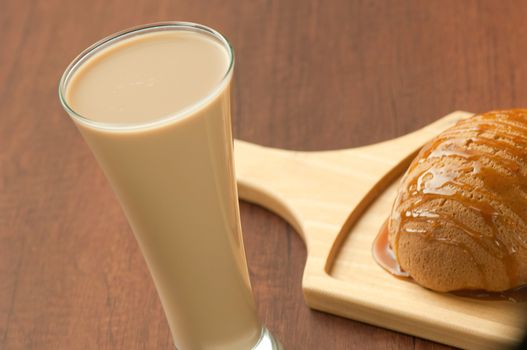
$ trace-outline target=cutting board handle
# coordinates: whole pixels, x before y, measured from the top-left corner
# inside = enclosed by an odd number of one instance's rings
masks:
[[[298,232],[305,242],[308,253],[308,262],[311,258],[310,252],[315,248],[318,256],[325,256],[316,263],[324,269],[347,232],[343,232],[359,217],[361,212],[398,174],[394,175],[394,171],[403,172],[403,163],[427,141],[459,120],[472,114],[464,112],[454,112],[423,128],[398,138],[371,145],[351,149],[313,152],[292,151],[265,147],[238,140],[234,143],[236,171],[240,198],[260,205],[280,215]],[[311,265],[307,264],[306,269]]]
[[[290,159],[294,157],[295,152],[265,147],[239,140],[235,140],[234,146],[235,154],[235,161],[238,187],[239,197],[244,200],[257,204],[277,214],[286,220],[299,234],[303,235],[303,229],[301,224],[298,219],[298,215],[293,208],[288,205],[286,197],[271,185],[279,181],[282,176],[281,172],[286,165],[291,166]]]

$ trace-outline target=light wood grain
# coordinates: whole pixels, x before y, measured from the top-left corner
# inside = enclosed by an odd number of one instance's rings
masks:
[[[419,130],[403,137],[373,145],[353,149],[317,152],[296,152],[262,147],[239,141],[235,145],[236,168],[241,198],[261,205],[277,213],[289,222],[303,238],[307,248],[307,258],[302,285],[306,302],[310,307],[459,347],[474,349],[495,349],[513,345],[520,340],[523,333],[524,313],[522,306],[511,302],[483,301],[429,291],[413,283],[394,278],[377,265],[371,255],[372,243],[381,225],[388,215],[396,192],[398,178],[420,146],[455,122],[470,115],[466,112],[454,112]]]

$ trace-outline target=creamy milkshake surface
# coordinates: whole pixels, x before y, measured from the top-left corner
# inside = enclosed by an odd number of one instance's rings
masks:
[[[177,347],[181,349],[250,349],[258,340],[262,327],[257,317],[248,276],[241,234],[236,187],[233,171],[230,108],[231,54],[227,46],[209,33],[174,29],[141,34],[113,43],[84,60],[67,80],[64,95],[65,102],[74,113],[73,119],[104,171],[116,193],[127,216],[154,279]]]
[[[224,47],[213,39],[199,33],[191,32],[164,31],[136,36],[109,47],[92,57],[81,66],[69,82],[67,94],[67,99],[71,107],[79,114],[91,120],[109,123],[142,123],[152,121],[182,111],[204,98],[218,86],[226,74],[229,63],[229,56]]]

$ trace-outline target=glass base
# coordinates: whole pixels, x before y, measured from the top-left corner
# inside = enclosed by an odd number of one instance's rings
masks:
[[[262,329],[262,334],[258,342],[257,343],[251,350],[283,350],[282,346],[277,339],[275,339],[271,333],[265,328]]]

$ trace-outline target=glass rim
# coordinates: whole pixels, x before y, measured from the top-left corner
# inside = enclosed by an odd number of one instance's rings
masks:
[[[229,41],[221,33],[207,26],[191,22],[173,21],[146,24],[129,28],[109,35],[91,45],[74,58],[73,60],[67,67],[60,79],[58,88],[59,98],[62,106],[72,119],[81,123],[100,129],[121,131],[153,127],[181,119],[190,114],[194,111],[205,105],[221,92],[230,80],[234,65],[234,51]],[[66,98],[66,88],[70,80],[80,67],[94,55],[104,50],[121,41],[132,37],[136,35],[147,34],[153,32],[170,29],[184,31],[184,30],[206,34],[213,37],[220,42],[227,51],[229,63],[223,76],[218,84],[209,92],[189,105],[170,114],[164,115],[147,122],[106,122],[96,121],[77,112],[71,107]]]

